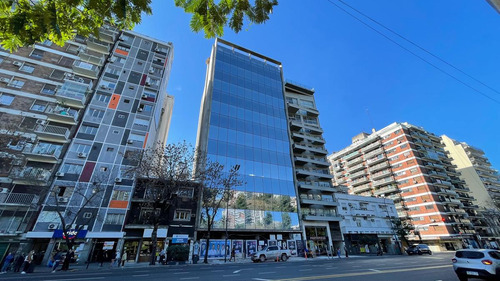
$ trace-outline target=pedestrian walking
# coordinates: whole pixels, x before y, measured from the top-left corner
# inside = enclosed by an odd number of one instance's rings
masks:
[[[24,262],[22,267],[22,271],[21,274],[26,274],[27,272],[31,273],[31,265],[33,261],[33,258],[35,251],[33,250],[28,253],[29,254],[25,257]]]
[[[5,259],[1,270],[0,274],[3,274],[7,272],[7,270],[11,264],[14,259],[14,255],[10,252]]]
[[[344,246],[345,256],[347,259],[349,257],[348,250],[346,246]]]
[[[59,265],[62,259],[62,252],[57,249],[52,258],[53,265],[52,266],[52,273],[54,273]]]
[[[19,253],[14,260],[14,272],[19,272],[23,264],[24,260],[24,253]]]
[[[233,247],[231,251],[231,256],[229,260],[230,261],[234,259],[234,263],[236,261],[235,256],[235,248]]]
[[[120,251],[116,251],[115,258],[114,260],[113,258],[113,263],[112,267],[116,266],[119,267],[120,265],[120,261],[121,255]]]
[[[125,250],[121,258],[121,262],[122,270],[123,268],[128,257],[127,258],[127,253]]]
[[[159,254],[159,263],[163,265],[165,264],[165,258],[166,252],[165,254],[165,249],[162,249]]]
[[[71,261],[74,257],[74,252],[71,248],[67,253],[65,257],[64,256],[63,264],[61,270],[66,271],[69,269],[69,265]]]
[[[340,260],[341,258],[341,250],[339,247],[337,250],[337,255]]]

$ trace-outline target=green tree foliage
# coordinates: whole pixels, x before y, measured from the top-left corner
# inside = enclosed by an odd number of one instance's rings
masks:
[[[143,14],[148,15],[152,13],[151,0],[13,0],[0,0],[0,45],[7,50],[14,51],[21,47],[48,40],[62,46],[66,40],[72,40],[77,34],[85,37],[91,34],[98,36],[98,30],[105,22],[122,29],[131,29],[141,21]],[[174,0],[177,7],[183,8],[185,12],[192,14],[190,25],[191,29],[196,32],[203,30],[207,39],[223,35],[225,25],[237,33],[241,30],[246,19],[251,23],[260,24],[268,20],[274,6],[278,5],[277,0],[255,0],[252,5],[249,0],[221,0],[217,2],[213,0]]]
[[[291,222],[292,224],[291,218],[289,213],[282,213],[282,225],[283,229],[291,229]]]
[[[391,222],[393,231],[397,234],[406,245],[410,245],[408,238],[408,237],[414,229],[413,225],[407,220],[402,220],[399,218],[391,218]]]
[[[140,23],[142,14],[151,14],[150,0],[40,0],[36,1],[28,0],[1,0],[0,5],[0,44],[7,50],[14,51],[19,47],[49,40],[61,46],[68,40],[72,39],[77,35],[87,36],[91,34],[98,35],[98,29],[106,22],[119,28],[129,29],[133,28],[135,24]]]
[[[203,30],[206,38],[210,38],[224,35],[224,26],[228,25],[233,31],[237,33],[242,30],[245,18],[252,23],[261,24],[268,20],[274,6],[278,5],[278,0],[255,0],[253,5],[247,0],[220,0],[217,4],[215,0],[175,0],[175,5],[184,9],[185,12],[193,14],[191,19],[190,26],[193,31],[198,32]]]
[[[248,209],[248,206],[245,194],[243,193],[238,194],[238,195],[236,199],[235,208],[238,209]]]
[[[264,219],[264,224],[269,228],[273,222],[273,218],[271,212],[266,212]]]

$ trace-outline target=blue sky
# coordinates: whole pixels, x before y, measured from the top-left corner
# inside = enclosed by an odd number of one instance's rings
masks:
[[[373,128],[380,129],[394,122],[407,122],[420,126],[438,135],[444,134],[483,149],[495,168],[500,169],[500,105],[480,95],[403,50],[341,11],[326,0],[303,1],[295,0],[281,0],[266,24],[249,26],[237,35],[227,29],[224,39],[245,47],[282,62],[285,78],[313,87],[317,90],[315,95],[327,148],[330,153],[348,146],[353,136],[363,131],[368,132]],[[500,92],[500,15],[484,1],[418,0],[395,1],[391,0],[344,0],[351,5]],[[153,0],[153,16],[146,17],[134,30],[174,44],[174,61],[167,92],[176,97],[168,142],[186,140],[195,144],[201,98],[205,79],[206,65],[214,39],[205,39],[202,33],[192,33],[189,27],[190,16],[174,6],[174,0]],[[500,96],[396,38],[400,42],[470,85],[498,100]]]

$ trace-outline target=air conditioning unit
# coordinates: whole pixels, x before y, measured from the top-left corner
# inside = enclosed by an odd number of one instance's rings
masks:
[[[4,193],[4,194],[9,192],[9,189],[7,188],[2,188],[0,191],[0,193]]]
[[[58,202],[61,203],[67,203],[68,202],[68,198],[63,197],[59,197],[61,198],[58,198]]]
[[[150,67],[149,69],[149,73],[154,73],[155,72],[153,67]]]
[[[148,97],[146,94],[142,94],[141,97],[143,99],[147,99]]]
[[[137,110],[138,112],[142,112],[143,110],[143,108],[138,108]]]
[[[78,81],[79,83],[83,83],[86,81],[82,78],[78,78],[77,82]]]
[[[148,77],[145,82],[146,85],[150,86],[151,84],[151,79]]]
[[[66,73],[68,72],[64,73],[64,75],[67,79],[68,78],[74,77],[74,74],[70,73]]]
[[[13,61],[13,65],[21,67],[19,66],[22,66],[23,63],[18,61]]]
[[[157,47],[155,47],[154,51],[157,52],[159,52],[161,50]]]
[[[128,139],[127,142],[129,144],[133,144],[133,140],[132,139]]]
[[[62,172],[58,172],[54,175],[56,175],[56,177],[63,177],[65,174]]]
[[[38,124],[42,125],[46,125],[47,123],[47,121],[45,120],[39,119],[35,122]]]
[[[0,82],[9,83],[10,81],[10,79],[8,78],[0,78]]]
[[[122,182],[122,178],[118,177],[116,178],[115,179],[115,183],[121,183]]]
[[[79,158],[86,158],[87,156],[87,154],[83,152],[79,152],[78,155]]]
[[[103,84],[104,85],[100,85],[100,88],[103,89],[109,90],[110,88],[107,86]]]
[[[54,230],[58,228],[59,224],[56,223],[52,223],[48,225],[48,229],[50,230]]]
[[[112,63],[116,61],[116,57],[112,56],[113,57],[109,57],[108,60],[108,61]]]

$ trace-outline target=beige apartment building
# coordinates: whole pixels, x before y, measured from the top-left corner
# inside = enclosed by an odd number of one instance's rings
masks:
[[[331,172],[334,176],[333,183],[337,185],[348,185],[350,194],[388,198],[394,200],[399,218],[414,227],[414,231],[407,237],[411,241],[428,243],[434,251],[458,249],[464,247],[478,247],[477,239],[472,220],[478,218],[476,211],[477,207],[474,203],[465,182],[459,178],[459,174],[450,160],[440,138],[420,127],[405,123],[394,123],[370,134],[362,133],[352,139],[352,145],[328,156]]]
[[[477,231],[483,242],[493,247],[499,247],[497,242],[500,238],[500,210],[500,177],[497,170],[493,169],[483,150],[463,142],[459,142],[444,135],[440,137],[445,145],[445,150],[448,151],[453,164],[457,166],[457,170],[460,174],[460,178],[465,181],[470,190],[472,196],[477,200],[477,205],[481,208],[477,211],[482,215],[481,219],[482,223],[475,225]]]

